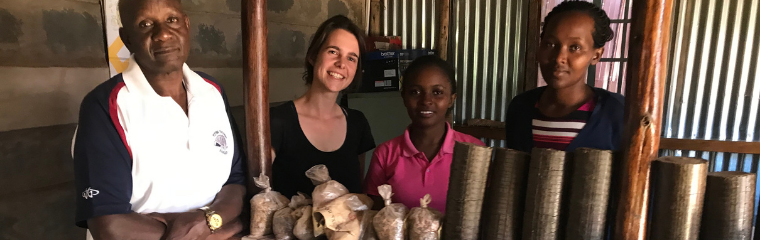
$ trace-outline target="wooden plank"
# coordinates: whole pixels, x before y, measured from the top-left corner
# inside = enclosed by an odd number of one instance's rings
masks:
[[[625,125],[622,145],[624,150],[622,165],[621,194],[618,200],[615,222],[614,239],[619,240],[645,240],[649,188],[650,164],[653,159],[657,158],[659,147],[662,115],[664,86],[666,82],[672,7],[673,1],[665,0],[641,0],[633,2],[629,55],[626,89],[625,114]]]
[[[438,54],[442,59],[447,60],[448,55],[449,41],[450,10],[450,4],[451,0],[438,0],[436,5],[437,7],[437,14],[439,14],[439,37],[436,48]]]
[[[719,141],[713,140],[674,139],[672,138],[661,138],[659,145],[660,149],[681,150],[720,152],[740,153],[749,154],[760,154],[760,142]],[[504,128],[497,128],[478,126],[467,126],[457,125],[453,127],[457,131],[471,135],[477,138],[484,138],[498,140],[505,140],[506,134]]]
[[[464,133],[473,136],[477,138],[483,138],[497,140],[506,140],[506,133],[504,128],[497,128],[478,126],[464,126],[458,125],[453,127],[456,131]]]
[[[533,89],[537,87],[539,70],[536,53],[540,42],[540,32],[542,19],[541,18],[541,10],[543,1],[537,0],[527,0],[528,7],[527,32],[526,53],[525,60],[522,67],[525,72],[524,73],[523,85],[521,89],[525,91]]]
[[[251,179],[263,172],[271,178],[271,167],[272,163],[270,147],[268,88],[269,84],[267,58],[267,43],[266,0],[243,0],[242,24],[244,57],[243,62],[244,73],[245,117],[247,143],[246,150],[248,171],[247,184],[249,194],[257,192],[257,188]]]
[[[369,35],[372,36],[381,36],[380,29],[381,4],[380,0],[371,0],[370,5],[370,24]]]
[[[750,142],[728,141],[706,140],[682,139],[666,138],[662,138],[660,142],[660,149],[683,150],[719,152],[742,153],[747,154],[760,154],[760,142]]]

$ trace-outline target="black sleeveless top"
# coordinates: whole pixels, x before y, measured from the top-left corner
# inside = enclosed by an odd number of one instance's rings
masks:
[[[279,106],[270,108],[270,120],[271,142],[276,154],[272,168],[272,188],[289,198],[301,192],[310,196],[315,187],[313,183],[305,176],[305,172],[313,166],[320,164],[327,166],[331,178],[341,183],[352,193],[361,193],[361,172],[358,156],[372,149],[376,146],[367,120],[361,111],[343,108],[343,111],[347,120],[347,127],[346,136],[342,146],[338,150],[331,152],[324,152],[319,150],[311,144],[304,134],[300,124],[294,103],[290,101]]]

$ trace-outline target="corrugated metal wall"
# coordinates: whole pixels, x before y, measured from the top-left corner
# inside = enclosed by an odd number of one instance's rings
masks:
[[[401,36],[404,49],[434,49],[437,40],[439,29],[439,14],[436,10],[436,0],[381,0],[381,34],[385,36]]]
[[[467,119],[480,118],[504,121],[508,103],[522,88],[523,71],[519,65],[524,59],[527,5],[524,1],[480,0],[451,0],[451,15],[449,60],[457,70],[458,97],[454,113],[454,122],[460,123]],[[439,15],[435,5],[436,0],[383,0],[381,8],[381,32],[386,35],[401,36],[405,49],[435,47],[439,29],[438,22]],[[492,145],[503,145],[503,142],[493,142]]]
[[[760,130],[758,124],[760,97],[760,25],[758,21],[760,10],[760,2],[755,0],[714,1],[704,0],[681,0],[676,2],[671,36],[669,76],[665,96],[664,117],[662,133],[663,137],[674,138],[739,141],[760,141]],[[757,173],[760,156],[745,154],[687,151],[661,150],[661,155],[689,156],[702,158],[710,160],[710,171],[741,171]]]
[[[669,77],[666,90],[663,129],[663,137],[676,138],[740,141],[760,141],[760,128],[756,128],[759,116],[758,105],[760,101],[760,72],[758,66],[760,55],[760,26],[757,22],[760,2],[753,0],[721,1],[695,0],[682,0],[676,5],[671,48]],[[758,156],[719,153],[693,152],[682,153],[671,151],[675,154],[703,157],[714,161],[713,170],[730,170],[757,171]]]
[[[458,85],[458,98],[454,115],[455,122],[461,122],[466,119],[479,118],[504,121],[508,102],[522,90],[522,81],[524,73],[520,66],[525,57],[526,22],[527,6],[526,1],[474,0],[452,0],[451,7],[452,20],[450,40],[452,61],[457,71]],[[490,143],[494,145],[503,145],[503,143]]]

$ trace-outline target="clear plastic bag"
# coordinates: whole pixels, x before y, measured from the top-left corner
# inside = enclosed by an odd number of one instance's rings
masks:
[[[334,231],[326,228],[325,231],[328,240],[359,240],[360,235],[353,235],[356,234],[358,233],[353,233],[349,231]],[[352,221],[350,225],[353,227],[357,228],[361,228],[360,223],[358,219]]]
[[[393,194],[391,185],[386,184],[378,186],[378,190],[385,203],[385,207],[377,213],[373,220],[374,229],[378,236],[378,240],[404,240],[405,232],[405,228],[404,221],[408,210],[406,206],[400,203],[392,203],[391,198]]]
[[[288,205],[291,209],[295,210],[303,206],[310,205],[311,203],[311,199],[307,198],[308,197],[304,194],[300,192],[298,192],[296,196],[295,194],[291,199],[290,203]]]
[[[339,197],[349,193],[346,187],[338,182],[330,179],[329,172],[326,166],[321,164],[313,167],[306,171],[306,175],[312,182],[316,186],[312,193],[312,199],[314,207],[319,207]]]
[[[321,165],[316,165],[306,171],[305,175],[311,180],[313,184],[317,185],[312,193],[313,211],[312,216],[314,236],[318,237],[324,234],[324,223],[319,222],[315,215],[317,210],[337,198],[349,193],[348,189],[338,182],[330,179],[329,172],[326,166],[319,164]]]
[[[254,237],[263,237],[261,236],[272,234],[273,230],[272,228],[274,215],[276,211],[284,208],[289,204],[289,200],[281,194],[275,191],[271,191],[271,189],[268,177],[262,173],[258,178],[254,177],[254,181],[257,186],[263,189],[259,194],[257,194],[250,200],[252,217],[250,226],[251,236]]]
[[[362,212],[368,210],[373,204],[371,199],[367,196],[363,194],[347,194],[330,202],[324,206],[316,210],[314,216],[316,222],[324,224],[324,230],[329,240],[357,240],[361,237],[362,229]]]
[[[362,232],[360,239],[361,240],[379,240],[379,239],[375,230],[374,229],[373,224],[373,220],[376,215],[379,212],[377,211],[372,210],[362,211],[362,220],[361,224]]]
[[[267,235],[260,237],[254,237],[249,235],[241,238],[241,240],[277,240],[271,235]],[[211,238],[206,238],[209,239]]]
[[[294,229],[298,218],[292,213],[296,210],[301,207],[309,204],[310,200],[306,198],[304,194],[299,192],[298,195],[294,195],[291,199],[287,207],[279,210],[274,214],[273,225],[273,230],[276,240],[295,240]]]
[[[415,207],[410,210],[406,220],[408,233],[409,237],[408,240],[436,240],[440,239],[441,220],[442,214],[438,211],[432,208],[428,208],[427,206],[431,201],[430,195],[426,194],[420,201],[420,207]]]
[[[349,222],[358,218],[358,212],[368,210],[371,206],[371,199],[365,195],[361,194],[347,194],[327,203],[321,207],[315,208],[314,213],[314,221],[328,229],[335,231],[340,231],[349,230],[353,232],[357,232],[360,230],[350,227],[346,227]]]
[[[292,215],[293,210],[288,207],[275,211],[273,218],[273,229],[274,235],[276,240],[294,240],[293,230],[295,225],[296,219]]]
[[[312,240],[317,239],[314,234],[313,224],[312,219],[312,206],[308,205],[299,207],[292,212],[293,217],[297,219],[293,231],[293,233],[296,238],[300,240]]]
[[[357,212],[357,219],[354,219],[343,225],[352,228],[356,228],[360,229],[358,233],[354,231],[334,231],[330,229],[325,229],[326,235],[329,240],[378,240],[377,236],[372,226],[372,220],[377,213],[377,211],[369,210]]]

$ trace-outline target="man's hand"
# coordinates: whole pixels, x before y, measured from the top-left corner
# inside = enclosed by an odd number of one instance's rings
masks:
[[[206,217],[204,212],[198,210],[196,211],[181,213],[174,216],[166,215],[167,230],[164,239],[169,240],[205,240],[211,233],[206,221]]]

